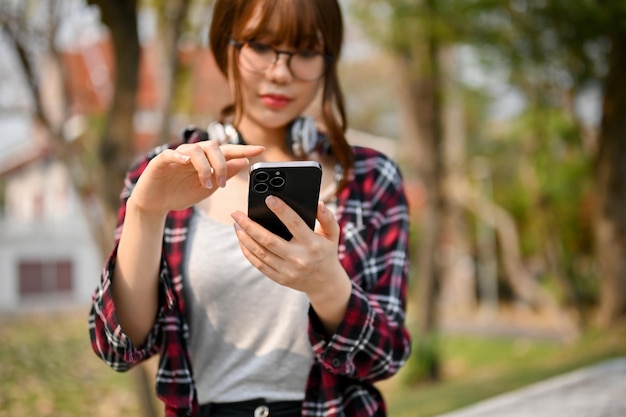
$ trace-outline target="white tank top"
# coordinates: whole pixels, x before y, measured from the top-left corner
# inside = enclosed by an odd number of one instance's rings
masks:
[[[306,383],[313,359],[313,355],[307,332],[309,301],[305,294],[280,285],[260,273],[242,254],[233,226],[217,221],[201,210],[195,210],[191,220],[184,267],[185,295],[190,313],[191,356],[199,402],[230,402],[264,398],[269,401],[303,400]]]

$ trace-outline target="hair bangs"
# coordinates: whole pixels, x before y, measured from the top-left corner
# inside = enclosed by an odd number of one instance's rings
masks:
[[[235,35],[242,40],[259,40],[274,45],[284,44],[300,49],[320,49],[324,47],[320,32],[320,11],[314,6],[316,2],[289,0],[260,0],[254,4],[244,13],[250,17],[243,20],[248,22],[246,27],[241,28]]]

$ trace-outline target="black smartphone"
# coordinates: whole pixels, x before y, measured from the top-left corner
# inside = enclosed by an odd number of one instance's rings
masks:
[[[277,196],[297,212],[309,227],[313,230],[315,223],[322,176],[322,171],[320,163],[316,161],[290,161],[286,162],[259,162],[252,165],[250,171],[248,201],[248,216],[253,220],[272,232],[286,240],[290,240],[293,236],[281,221],[267,206],[265,200],[270,195]]]

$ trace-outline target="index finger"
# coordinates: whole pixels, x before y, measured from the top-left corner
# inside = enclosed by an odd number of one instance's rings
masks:
[[[251,145],[247,145],[228,144],[220,146],[220,149],[224,156],[226,160],[238,158],[244,158],[256,156],[260,154],[265,150],[265,146]]]

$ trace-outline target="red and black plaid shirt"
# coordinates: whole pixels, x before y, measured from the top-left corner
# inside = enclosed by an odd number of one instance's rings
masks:
[[[396,163],[373,149],[354,147],[355,165],[349,182],[337,197],[337,219],[341,229],[339,257],[353,284],[347,311],[336,333],[329,339],[313,309],[309,310],[308,332],[315,359],[309,375],[302,410],[302,416],[325,417],[358,417],[386,415],[385,403],[372,383],[393,376],[407,359],[410,352],[410,337],[404,325],[408,260],[409,215],[401,176]],[[93,349],[109,366],[118,371],[124,371],[154,354],[160,354],[156,387],[157,395],[166,404],[166,417],[194,415],[198,408],[189,351],[189,330],[183,293],[182,265],[192,208],[170,213],[166,221],[162,262],[160,271],[159,310],[155,325],[142,346],[136,347],[124,333],[117,320],[111,289],[117,246],[125,213],[125,204],[137,180],[152,157],[166,147],[160,147],[145,157],[127,174],[116,232],[116,245],[107,261],[93,299],[89,320],[90,335]]]

